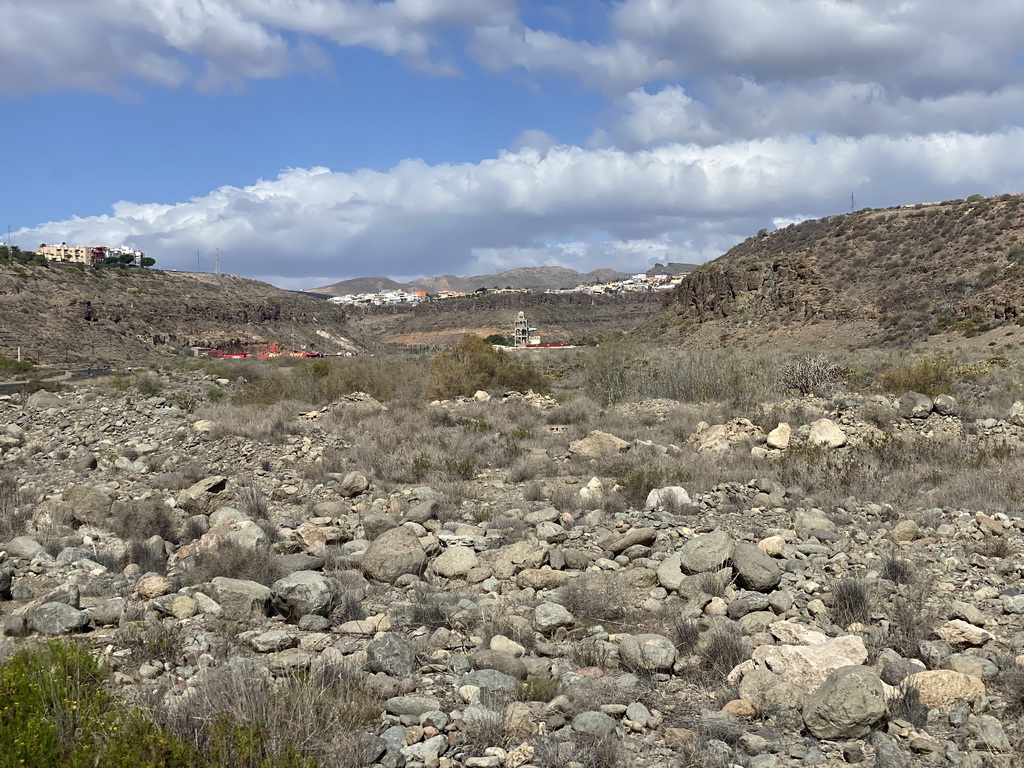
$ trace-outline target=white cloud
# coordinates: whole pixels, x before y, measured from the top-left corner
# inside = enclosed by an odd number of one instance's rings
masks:
[[[466,27],[511,17],[514,0],[395,0],[391,2],[319,0],[45,0],[1,0],[0,5],[0,92],[21,93],[63,88],[110,92],[120,90],[128,77],[168,87],[194,81],[200,88],[216,88],[258,78],[277,77],[296,69],[322,65],[319,43],[365,46],[389,55],[405,56],[415,65],[440,71],[452,71],[442,52],[435,58],[438,30],[450,27]]]
[[[404,161],[387,171],[333,172],[326,168],[292,169],[244,188],[226,187],[177,205],[117,203],[110,215],[54,222],[17,232],[17,240],[30,248],[40,242],[134,244],[156,257],[163,268],[191,269],[197,248],[208,254],[220,247],[226,270],[279,282],[326,275],[477,273],[521,263],[560,263],[583,270],[609,265],[631,270],[662,261],[705,260],[775,219],[833,214],[845,210],[852,190],[860,203],[871,207],[1015,190],[1024,169],[1024,130],[1014,129],[987,136],[953,133],[896,139],[884,136],[767,139],[737,142],[710,147],[676,144],[630,152],[613,149],[591,150],[568,146],[505,152],[479,163],[429,165],[419,160]]]

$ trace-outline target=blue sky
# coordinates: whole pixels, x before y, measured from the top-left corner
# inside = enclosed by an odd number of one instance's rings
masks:
[[[491,0],[0,0],[0,146],[4,147],[0,211],[16,245],[30,250],[43,242],[137,246],[168,268],[193,269],[198,249],[209,267],[218,247],[225,270],[297,289],[351,277],[481,273],[541,264],[639,271],[659,261],[706,261],[761,228],[845,211],[853,192],[859,205],[874,207],[1021,190],[1024,167],[1024,77],[1019,30],[1024,28],[1024,6],[1016,0],[983,0],[973,6],[879,0],[639,0],[548,3]]]

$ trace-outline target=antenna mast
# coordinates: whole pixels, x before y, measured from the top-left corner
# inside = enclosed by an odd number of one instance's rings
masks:
[[[200,254],[200,250],[197,250],[196,255],[197,272],[201,272]]]
[[[215,250],[215,274],[220,275],[221,273],[221,267],[219,247]]]
[[[851,191],[850,200],[850,212],[852,213],[856,211],[856,202],[854,192]]]

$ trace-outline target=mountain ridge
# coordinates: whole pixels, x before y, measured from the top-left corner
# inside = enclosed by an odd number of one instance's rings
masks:
[[[679,343],[773,343],[789,346],[820,344],[836,346],[932,341],[948,344],[985,335],[986,343],[999,334],[1016,339],[1024,318],[1024,194],[994,196],[855,212],[808,221],[771,232],[764,230],[692,272],[670,295],[664,311],[640,330],[646,338]]]

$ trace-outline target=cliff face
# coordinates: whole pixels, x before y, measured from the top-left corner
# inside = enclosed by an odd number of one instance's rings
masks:
[[[814,339],[807,326],[836,329],[856,326],[858,343],[919,340],[939,336],[975,337],[1024,318],[1024,195],[1004,195],[999,197],[954,201],[862,212],[811,221],[752,237],[692,273],[672,294],[664,312],[642,330],[649,336],[674,341],[744,338],[749,341],[788,336],[805,341]]]
[[[320,300],[235,276],[134,270],[86,270],[69,266],[28,267],[0,265],[0,354],[13,355],[20,346],[22,354],[43,362],[88,362],[101,359],[118,360],[142,359],[192,347],[243,347],[276,344],[291,346],[315,344],[317,348],[330,352],[354,347],[345,309]]]

